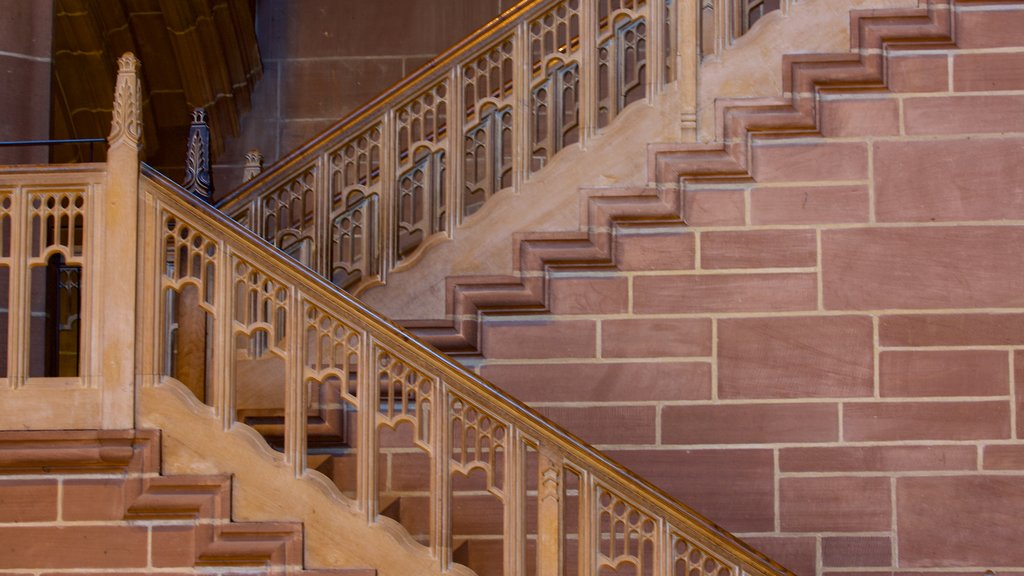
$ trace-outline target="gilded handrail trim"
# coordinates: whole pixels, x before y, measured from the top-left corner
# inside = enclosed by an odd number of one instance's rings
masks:
[[[207,206],[151,167],[143,165],[142,174],[161,186],[170,201],[194,211],[195,215],[224,228],[227,233],[242,244],[240,254],[256,263],[268,264],[280,279],[294,286],[301,286],[307,298],[312,297],[321,305],[340,304],[345,307],[345,315],[364,324],[364,329],[373,332],[375,337],[393,348],[402,348],[415,357],[410,360],[443,378],[446,385],[484,406],[535,439],[552,442],[575,465],[587,468],[604,484],[616,489],[643,509],[666,520],[679,531],[689,529],[696,533],[685,535],[697,539],[699,544],[725,550],[737,559],[745,572],[792,576],[789,571],[767,558],[733,535],[564,429],[418,339],[323,278],[311,272],[221,212]]]

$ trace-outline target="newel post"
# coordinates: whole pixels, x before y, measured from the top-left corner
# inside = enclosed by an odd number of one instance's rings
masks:
[[[102,426],[106,429],[126,429],[134,427],[136,338],[136,305],[139,179],[142,144],[141,88],[139,76],[140,62],[132,53],[125,53],[118,61],[118,74],[114,97],[112,127],[108,142],[106,186],[97,204],[99,229],[103,231],[101,242],[97,247],[95,282],[99,300],[98,329],[99,376],[103,400]]]

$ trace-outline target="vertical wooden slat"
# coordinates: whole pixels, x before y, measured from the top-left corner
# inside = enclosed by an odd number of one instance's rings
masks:
[[[537,542],[537,576],[562,576],[564,516],[564,472],[560,455],[542,441],[538,449]]]
[[[28,327],[29,311],[29,299],[27,262],[29,254],[27,231],[30,227],[27,211],[28,197],[27,191],[22,187],[17,187],[12,193],[11,226],[11,265],[9,277],[8,352],[8,378],[13,388],[19,388],[24,385],[28,370],[28,353],[27,346],[29,339]]]
[[[233,288],[235,279],[234,259],[226,242],[222,241],[218,243],[217,265],[217,278],[215,286],[215,319],[213,329],[212,390],[212,404],[224,430],[230,429],[235,419],[234,342],[233,326],[234,320],[234,300],[235,292]]]
[[[451,465],[452,448],[449,400],[447,385],[440,385],[435,387],[434,405],[430,414],[432,476],[430,480],[431,508],[431,543],[441,571],[447,571],[452,561],[452,510]]]
[[[682,101],[681,122],[682,136],[684,140],[696,142],[699,132],[698,120],[700,47],[701,39],[699,31],[702,4],[702,0],[678,0],[676,24],[679,59],[677,68]],[[718,9],[729,2],[719,0],[715,10],[716,19],[719,17]],[[716,28],[716,34],[721,33],[722,28]],[[725,48],[716,46],[716,50]]]
[[[381,201],[379,213],[381,247],[379,255],[381,281],[385,281],[389,271],[394,268],[397,258],[397,228],[396,191],[397,179],[399,175],[397,154],[398,140],[397,128],[393,109],[388,109],[384,114],[382,122],[381,147],[381,165],[380,169],[381,179]]]
[[[593,474],[584,469],[580,471],[579,490],[579,536],[578,555],[579,576],[597,576],[598,572],[597,565],[597,558],[599,547],[600,532],[598,528],[596,508],[597,504]]]
[[[369,331],[363,331],[360,336],[361,341],[360,362],[357,377],[357,393],[359,405],[357,448],[357,503],[364,513],[367,522],[372,523],[376,521],[378,510],[377,479],[377,421],[380,398],[374,354],[374,343]]]
[[[655,96],[662,91],[665,83],[666,67],[666,45],[670,40],[665,35],[665,24],[666,0],[648,0],[648,5],[646,51],[648,61],[646,67],[647,82],[646,93],[648,101],[653,103]],[[696,35],[690,41],[695,41]]]
[[[580,89],[579,97],[580,129],[580,142],[581,148],[586,149],[590,139],[596,134],[598,126],[598,50],[597,39],[599,34],[598,29],[597,0],[580,0],[581,24],[579,55],[580,69],[579,77]],[[549,115],[553,117],[557,114],[553,109]],[[554,156],[555,151],[551,150],[548,155]]]
[[[304,359],[302,354],[304,338],[301,329],[303,304],[303,300],[298,290],[293,286],[288,289],[285,333],[286,337],[285,380],[285,408],[284,439],[286,460],[291,466],[294,474],[297,478],[302,476],[306,467],[307,452],[306,448],[307,422],[306,409],[308,402],[307,388],[303,380]]]
[[[503,534],[505,575],[526,575],[525,558],[526,537],[525,526],[526,489],[525,482],[525,448],[521,433],[513,423],[508,429],[507,438],[508,445],[505,455],[504,486],[504,529]]]
[[[463,215],[464,163],[465,140],[464,136],[466,112],[464,98],[462,67],[456,62],[449,73],[447,133],[446,190],[446,198],[447,215],[446,230],[448,237],[455,238],[456,228],[461,224]]]
[[[530,127],[532,119],[531,90],[532,69],[531,71],[528,22],[524,20],[517,25],[513,42],[513,136],[512,140],[513,153],[512,157],[513,189],[518,194],[528,177],[531,163],[532,147],[530,140]]]
[[[315,203],[314,214],[314,229],[311,235],[313,240],[313,250],[315,261],[311,263],[311,267],[323,276],[329,279],[331,275],[331,216],[333,201],[331,186],[330,161],[329,153],[323,153],[317,159],[317,173],[314,184],[316,188],[314,192]]]

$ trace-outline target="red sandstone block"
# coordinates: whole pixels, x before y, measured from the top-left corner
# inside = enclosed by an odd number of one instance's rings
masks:
[[[981,11],[961,12],[957,14],[957,46],[964,49],[977,48],[1022,47],[1020,32],[1024,27],[1024,11],[1016,6],[1011,6],[1012,10],[1000,10],[998,6],[990,6],[990,10]]]
[[[892,565],[892,540],[888,537],[827,537],[822,539],[822,551],[823,567],[884,567]]]
[[[753,160],[753,176],[758,182],[793,181],[861,180],[867,178],[868,170],[866,143],[838,143],[822,141],[820,142],[793,144],[755,144],[752,152]]]
[[[824,136],[829,137],[883,136],[899,134],[899,100],[887,96],[887,98],[826,100],[822,103],[820,114],[820,127]]]
[[[1007,352],[986,350],[962,350],[958,351],[890,351],[880,353],[880,393],[884,397],[971,396],[1006,396],[1009,392],[1009,360]]]
[[[1020,538],[1021,519],[1024,515],[1024,476],[957,476],[953,477],[923,477],[901,478],[897,480],[897,514],[899,566],[911,568],[971,566],[1024,566],[1024,550]]]
[[[954,90],[959,91],[983,91],[1016,90],[1024,89],[1024,53],[995,53],[993,54],[957,54],[954,58]]]
[[[730,274],[663,276],[641,276],[634,278],[634,312],[639,314],[654,313],[735,312],[786,311],[809,310],[817,307],[817,291],[816,274],[782,273],[778,274]]]
[[[196,529],[192,526],[154,526],[152,532],[152,566],[159,568],[192,567],[196,562]]]
[[[543,407],[537,408],[542,414],[591,444],[627,445],[634,444],[641,445],[654,444],[656,430],[656,406],[612,406],[568,407]]]
[[[695,244],[693,232],[684,226],[677,229],[659,229],[652,231],[641,229],[623,229],[615,236],[616,264],[620,270],[688,270],[694,268],[695,256]]]
[[[842,185],[781,188],[753,188],[751,195],[751,223],[757,225],[774,224],[820,224],[868,222],[869,200],[866,186],[854,186]]]
[[[55,521],[57,517],[57,505],[58,495],[57,482],[53,480],[0,480],[0,523],[23,522],[40,522]]]
[[[1024,139],[966,139],[955,140],[907,142],[878,142],[875,147],[876,217],[882,222],[905,221],[923,222],[936,221],[1000,220],[1024,218],[1024,164],[1012,160],[1024,154]]]
[[[973,446],[853,446],[832,447],[782,448],[779,453],[779,466],[781,472],[885,472],[971,470],[977,469],[977,449]]]
[[[388,456],[389,466],[380,468],[388,471],[388,485],[390,490],[407,492],[414,491],[426,491],[429,487],[429,478],[433,475],[429,455],[422,451],[418,450],[410,453],[393,453]],[[483,482],[476,488],[483,489]]]
[[[904,93],[913,92],[947,92],[949,84],[948,79],[948,58],[945,54],[927,55],[917,55],[909,56],[896,51],[890,57],[887,61],[887,84],[892,91]]]
[[[816,574],[817,558],[817,548],[815,538],[811,537],[775,536],[749,536],[742,539],[748,544],[784,566],[796,575],[812,575]]]
[[[990,445],[984,447],[983,456],[983,468],[987,470],[1024,470],[1024,445],[1016,444],[1018,445]]]
[[[1009,404],[1004,401],[985,402],[903,402],[881,403],[847,403],[844,407],[844,440],[851,441],[928,440],[967,440],[1008,438],[1010,434]]]
[[[0,568],[118,568],[145,567],[147,563],[147,550],[148,528],[141,526],[99,526],[27,527],[0,527]]]
[[[889,478],[871,477],[828,477],[824,478],[781,478],[779,490],[781,527],[783,531],[804,532],[852,532],[889,531],[891,527],[891,499]]]
[[[855,310],[996,307],[1024,307],[1024,276],[1018,273],[1024,266],[1024,252],[1016,248],[1024,243],[1024,228],[1020,227],[962,227],[901,228],[826,230],[822,234],[824,298],[826,308],[836,310]]]
[[[473,495],[457,494],[453,497],[451,515],[453,532],[456,536],[475,535],[502,535],[503,515],[503,507],[500,501],[492,495]],[[427,535],[430,524],[429,497],[418,497],[403,496],[400,505],[401,524],[407,528],[412,535]]]
[[[1014,379],[1016,387],[1015,394],[1017,421],[1017,438],[1024,438],[1024,407],[1024,351],[1019,350],[1014,353],[1014,371],[1015,375]]]
[[[711,323],[710,319],[679,318],[675,319],[638,319],[606,320],[601,322],[602,342],[602,356],[606,358],[618,358],[703,357],[711,355]]]
[[[485,357],[492,358],[588,358],[596,355],[596,325],[594,321],[568,320],[526,319],[522,320],[496,322],[488,321],[483,324],[483,339],[482,350]]]
[[[686,503],[716,523],[733,532],[772,532],[774,523],[773,470],[772,450],[728,449],[705,450],[610,451],[612,457],[679,500]]]
[[[872,324],[870,318],[854,316],[801,317],[739,319],[724,319],[718,322],[719,393],[721,398],[785,398],[870,396],[873,392]]]
[[[959,96],[919,98],[909,98],[904,101],[904,118],[905,130],[908,135],[937,135],[975,133],[1000,133],[1024,131],[1024,114],[1019,113],[1024,105],[1024,96],[988,95]]]
[[[553,277],[550,281],[550,308],[552,313],[561,315],[586,314],[611,314],[625,312],[628,308],[628,278],[623,276],[613,277]]]
[[[69,479],[64,482],[62,515],[64,520],[75,521],[123,520],[127,507],[124,500],[124,480],[118,479]]]
[[[687,224],[692,227],[711,226],[742,226],[745,222],[745,207],[744,192],[737,190],[686,190],[684,194],[684,218]]]
[[[701,235],[701,267],[708,269],[794,267],[813,267],[817,265],[817,256],[816,235],[814,230],[767,230],[763,231],[706,232]]]
[[[880,346],[952,346],[1017,345],[1024,344],[1024,314],[978,314],[925,314],[881,316],[879,326]]]
[[[662,443],[667,444],[745,444],[768,443],[825,442],[838,440],[838,409],[836,404],[728,404],[697,406],[669,406],[662,409]]]
[[[505,365],[484,365],[481,371],[482,376],[518,398],[528,402],[606,402],[710,399],[711,395],[711,383],[710,364],[702,362],[680,362],[647,363],[630,363],[573,364],[569,363],[531,365],[527,364]]]

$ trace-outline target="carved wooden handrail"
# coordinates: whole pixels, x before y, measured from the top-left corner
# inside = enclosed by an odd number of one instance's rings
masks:
[[[384,280],[389,271],[415,261],[434,237],[452,237],[459,224],[499,190],[518,187],[568,145],[585,144],[632,102],[651,98],[680,77],[684,127],[695,128],[699,0],[528,0],[522,2],[226,197],[218,206],[263,238],[296,257],[305,265],[355,294]]]
[[[570,524],[584,575],[632,565],[638,574],[764,575],[789,573],[682,504],[484,380],[420,342],[337,287],[316,276],[233,221],[194,198],[155,171],[144,168],[143,194],[145,235],[139,243],[148,247],[138,285],[145,288],[141,350],[144,381],[151,386],[175,375],[174,346],[186,336],[174,333],[191,323],[190,341],[203,343],[192,358],[207,358],[206,399],[228,428],[238,421],[239,399],[250,394],[237,376],[254,362],[266,372],[281,376],[283,456],[298,477],[306,474],[313,427],[344,413],[355,438],[346,440],[355,450],[356,482],[353,503],[371,523],[379,520],[378,456],[381,431],[408,425],[413,446],[429,458],[430,529],[429,544],[443,571],[453,570],[452,500],[454,478],[480,471],[486,479],[482,488],[502,505],[505,574],[527,574],[527,524],[536,539],[537,574],[561,574]],[[181,303],[192,302],[202,311],[197,323]],[[566,501],[579,510],[570,519]],[[526,518],[527,509],[537,511],[536,521]]]

